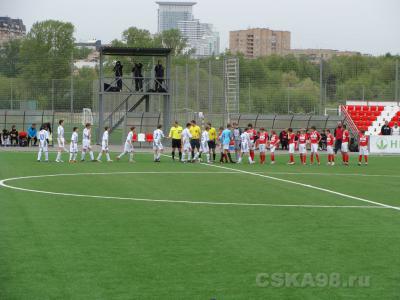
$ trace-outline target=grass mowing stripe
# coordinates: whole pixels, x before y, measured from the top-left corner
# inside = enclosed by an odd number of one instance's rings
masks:
[[[236,171],[240,173],[256,176],[263,177],[269,179],[288,183],[301,186],[308,188],[317,190],[337,195],[347,198],[368,203],[400,211],[400,207],[397,207],[378,202],[369,200],[362,198],[350,195],[319,187],[294,181],[279,178],[258,173],[251,172],[238,169],[230,168],[222,166],[215,165],[202,163],[202,165],[233,171]]]
[[[126,197],[108,196],[88,195],[68,193],[54,192],[17,187],[6,184],[6,182],[27,179],[51,177],[69,176],[92,175],[128,174],[152,174],[155,172],[116,172],[114,173],[85,173],[63,174],[40,175],[32,176],[19,177],[4,179],[0,181],[0,186],[15,190],[62,196],[81,197],[103,199],[125,200],[134,201],[168,203],[196,204],[205,205],[251,206],[278,207],[287,207],[310,208],[386,208],[388,207],[376,206],[348,206],[326,205],[312,205],[290,204],[277,204],[255,203],[218,202],[194,201],[164,199],[131,198]],[[238,172],[228,171],[230,172],[180,172],[182,174],[224,174],[241,174]],[[178,172],[165,172],[161,173],[159,172],[156,174],[170,174],[172,173],[177,174]]]

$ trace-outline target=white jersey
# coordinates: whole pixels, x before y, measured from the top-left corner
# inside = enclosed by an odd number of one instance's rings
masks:
[[[153,139],[155,143],[161,143],[162,139],[164,138],[164,134],[162,130],[160,129],[156,129],[153,134]]]
[[[73,132],[71,137],[70,152],[73,153],[77,153],[78,151],[78,134],[77,132]]]
[[[241,145],[241,152],[243,153],[247,153],[249,152],[251,143],[250,136],[247,132],[243,132],[240,137]]]
[[[203,131],[202,135],[201,136],[201,143],[209,143],[207,142],[211,139],[209,139],[209,135],[208,131]]]
[[[133,139],[133,135],[134,135],[132,131],[130,132],[129,132],[126,139],[126,143],[128,144],[132,144]]]
[[[60,139],[64,139],[64,130],[63,126],[59,125],[57,130],[58,138]]]
[[[189,142],[190,144],[190,141],[192,137],[192,136],[189,129],[187,128],[185,128],[182,133],[182,139],[183,143],[187,143]]]
[[[49,135],[47,131],[43,129],[39,131],[38,137],[40,145],[40,147],[47,147],[48,143],[47,140],[48,142]]]
[[[87,128],[85,128],[83,129],[82,140],[84,142],[89,142],[90,144],[91,138],[91,129]]]

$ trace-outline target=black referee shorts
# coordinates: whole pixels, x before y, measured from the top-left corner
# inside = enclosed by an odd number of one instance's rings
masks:
[[[215,141],[210,141],[212,140],[208,141],[208,145],[210,149],[216,149],[216,145]]]
[[[191,145],[192,150],[194,150],[196,147],[198,151],[200,148],[200,140],[198,139],[192,139],[190,143]]]
[[[179,148],[180,150],[181,146],[181,139],[172,139],[172,148]]]

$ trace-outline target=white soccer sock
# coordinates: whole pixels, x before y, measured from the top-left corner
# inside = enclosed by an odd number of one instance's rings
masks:
[[[160,160],[161,153],[158,153],[157,156],[157,160]]]
[[[56,159],[57,161],[61,159],[61,153],[62,152],[58,151]]]
[[[102,152],[100,152],[97,158],[97,160],[101,160],[102,156]]]
[[[76,161],[78,153],[76,151],[73,155],[73,160]]]
[[[70,155],[70,159],[68,160],[72,161],[73,159],[73,153],[71,151]]]
[[[133,153],[130,153],[129,156],[129,160],[132,161],[133,159]]]
[[[239,156],[238,161],[238,163],[241,163],[242,162],[242,158],[243,157]]]
[[[185,160],[186,154],[187,153],[183,152],[182,153],[181,161],[184,162]]]
[[[210,162],[210,154],[208,153],[206,154],[207,162]]]
[[[252,163],[253,161],[251,157],[251,156],[248,157],[249,163]]]
[[[37,160],[41,160],[42,151],[43,150],[39,149]]]
[[[94,158],[94,154],[93,151],[91,151],[89,152],[90,158],[93,162]]]
[[[84,151],[82,151],[81,160],[85,160],[86,152]]]
[[[107,161],[110,161],[111,160],[110,157],[109,153],[107,151],[106,155]]]
[[[46,151],[45,154],[45,160],[48,161],[48,151]]]
[[[157,153],[155,151],[154,156],[154,160],[157,160]]]

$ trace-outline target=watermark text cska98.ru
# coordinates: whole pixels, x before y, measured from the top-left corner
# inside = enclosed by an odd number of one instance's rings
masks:
[[[349,275],[343,276],[339,273],[318,273],[314,274],[310,273],[259,273],[256,277],[256,285],[261,288],[365,288],[370,287],[370,276],[363,276]]]

